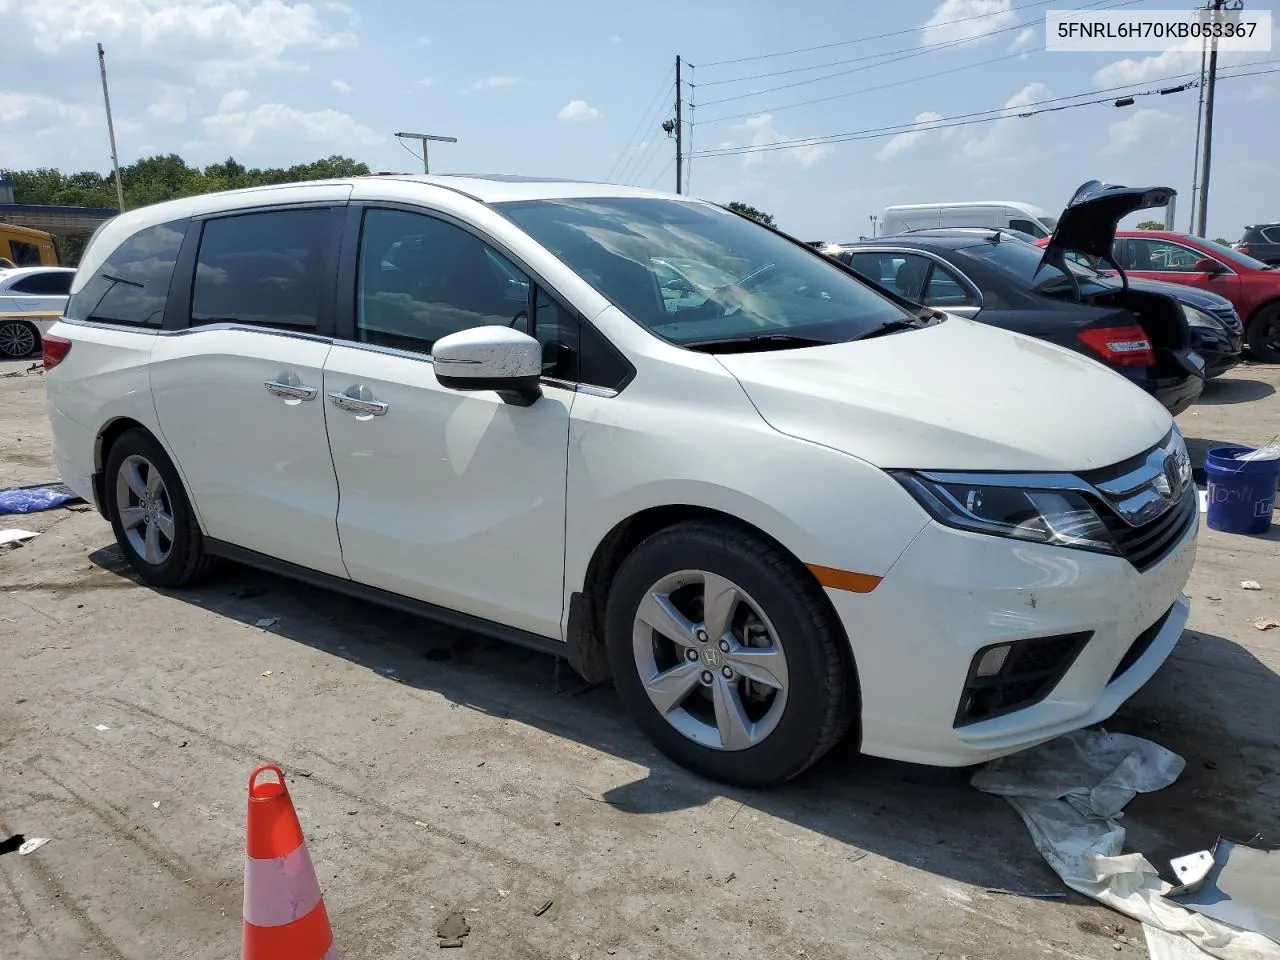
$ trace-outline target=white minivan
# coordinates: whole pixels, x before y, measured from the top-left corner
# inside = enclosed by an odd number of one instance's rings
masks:
[[[1042,208],[1018,201],[975,201],[888,206],[882,213],[877,230],[879,235],[892,235],[920,229],[947,228],[988,228],[1014,231],[1028,235],[1034,240],[1050,236],[1056,227],[1057,218]]]
[[[564,657],[589,680],[612,680],[637,726],[677,762],[724,782],[761,786],[795,777],[849,732],[866,753],[931,764],[967,766],[1105,719],[1156,672],[1183,632],[1198,516],[1185,443],[1164,408],[1130,382],[1079,354],[902,300],[804,244],[708,202],[622,186],[515,178],[394,175],[270,187],[187,198],[128,211],[104,225],[84,253],[65,316],[44,339],[50,418],[62,481],[98,506],[142,581],[169,589],[198,581],[222,559],[253,565]]]

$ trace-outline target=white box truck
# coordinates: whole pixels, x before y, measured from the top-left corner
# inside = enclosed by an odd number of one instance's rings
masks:
[[[1015,201],[971,201],[900,205],[886,207],[880,219],[878,235],[891,235],[920,229],[962,227],[977,227],[1019,231],[1039,239],[1052,234],[1058,218],[1036,205]]]

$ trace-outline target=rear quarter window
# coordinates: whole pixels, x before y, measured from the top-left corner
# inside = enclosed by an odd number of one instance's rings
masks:
[[[161,327],[170,284],[187,225],[186,219],[145,228],[132,235],[113,252],[79,292],[69,299],[66,314],[69,319],[154,328]]]

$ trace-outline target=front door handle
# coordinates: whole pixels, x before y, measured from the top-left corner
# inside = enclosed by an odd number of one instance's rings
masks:
[[[305,400],[312,400],[318,395],[318,388],[303,385],[295,375],[288,375],[282,374],[278,379],[265,381],[263,386],[273,395],[290,399]]]
[[[341,409],[362,415],[382,416],[386,414],[389,408],[388,403],[374,399],[372,392],[367,386],[359,385],[350,388],[345,392],[331,392],[327,394],[330,401]]]

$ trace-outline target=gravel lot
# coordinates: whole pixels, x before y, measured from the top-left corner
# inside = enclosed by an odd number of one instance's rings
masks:
[[[0,684],[0,838],[14,834],[53,838],[32,856],[0,855],[0,941],[7,958],[224,958],[238,954],[246,779],[255,763],[275,759],[286,769],[338,942],[348,960],[398,960],[435,954],[437,925],[450,910],[465,908],[472,930],[459,954],[486,958],[603,957],[1011,958],[1145,956],[1139,926],[1084,899],[1038,900],[986,893],[995,887],[1035,893],[1062,890],[1010,807],[967,786],[968,773],[864,759],[840,748],[799,781],[769,793],[738,792],[698,780],[660,758],[628,724],[610,687],[588,687],[548,658],[242,569],[194,592],[160,593],[132,582],[105,522],[94,512],[59,510],[0,522],[42,532],[29,546],[0,553],[0,632],[7,657]],[[1189,764],[1177,785],[1129,804],[1129,843],[1166,871],[1168,857],[1210,846],[1218,835],[1280,843],[1280,630],[1258,631],[1254,619],[1280,616],[1280,526],[1267,539],[1204,533],[1191,583],[1192,627],[1166,666],[1109,725],[1178,750]],[[1203,400],[1179,418],[1196,451],[1221,442],[1261,443],[1280,430],[1280,368],[1248,365],[1209,385]],[[56,480],[50,455],[42,375],[0,378],[0,487]],[[0,374],[25,370],[29,362],[0,364]]]

